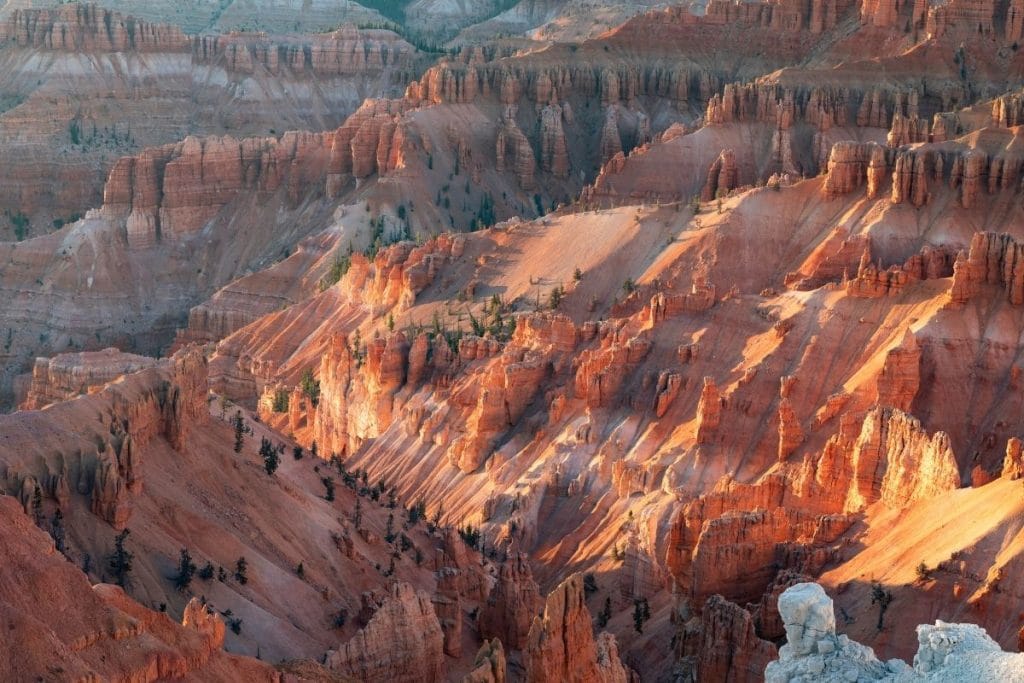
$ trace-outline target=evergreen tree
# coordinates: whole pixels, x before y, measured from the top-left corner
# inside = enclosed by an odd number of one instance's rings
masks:
[[[180,591],[187,589],[190,585],[197,568],[193,561],[187,548],[182,548],[180,552],[177,574],[174,578],[175,587]]]
[[[208,561],[198,572],[199,578],[204,581],[208,581],[212,579],[214,575],[214,568],[211,562]]]
[[[301,460],[304,455],[302,446],[296,445],[293,449],[293,456],[294,460]]]
[[[394,527],[394,513],[389,513],[386,525],[385,541],[389,543],[393,542],[395,538]]]
[[[241,411],[237,411],[235,417],[233,418],[234,434],[234,450],[236,453],[240,453],[242,449],[244,437],[244,422]]]
[[[318,458],[318,450],[317,441],[313,440],[310,448],[310,452],[313,458]]]
[[[303,578],[305,577],[305,574],[304,565],[301,561],[297,566],[296,571],[298,577]]]
[[[247,562],[244,557],[240,557],[237,561],[234,577],[240,584],[244,585],[248,582],[247,571]]]
[[[67,555],[66,540],[66,532],[63,523],[63,516],[59,507],[55,512],[51,522],[51,529],[50,534],[54,541],[56,549],[63,554]]]
[[[34,521],[37,526],[42,527],[44,519],[42,495],[41,489],[37,484],[34,488],[32,499],[32,506]]]
[[[352,520],[354,527],[357,531],[361,528],[362,517],[362,513],[361,500],[357,498]]]
[[[130,529],[125,529],[115,537],[115,547],[114,552],[108,557],[108,566],[116,583],[124,589],[128,576],[132,569],[134,554],[125,548],[125,543],[127,538],[130,533]]]
[[[260,454],[264,462],[264,469],[268,475],[273,475],[279,465],[279,454],[277,450],[268,439],[262,437],[260,450]]]
[[[598,614],[598,626],[602,629],[606,627],[612,615],[612,605],[610,596],[607,596],[603,608]]]
[[[881,631],[883,628],[884,615],[893,599],[892,592],[882,587],[880,583],[874,582],[872,586],[871,598],[871,604],[877,604],[879,609],[877,625],[877,630]]]
[[[644,624],[650,617],[650,610],[648,602],[646,598],[634,600],[634,610],[633,614],[634,628],[638,634],[642,634]]]
[[[323,477],[321,480],[326,490],[325,495],[325,499],[329,502],[335,501],[335,489],[334,480],[329,477]]]

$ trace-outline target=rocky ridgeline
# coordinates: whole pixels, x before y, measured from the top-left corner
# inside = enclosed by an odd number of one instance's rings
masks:
[[[929,38],[936,38],[949,34],[956,36],[984,36],[990,39],[1002,39],[1009,43],[1020,40],[1024,29],[1024,4],[1019,0],[1012,0],[1008,3],[998,3],[993,0],[956,0],[936,5],[920,0],[913,2],[899,2],[895,0],[866,0],[860,7],[861,19],[864,24],[880,28],[893,28],[920,31]]]
[[[272,38],[262,34],[232,33],[227,35],[197,36],[190,38],[193,63],[219,65],[233,73],[253,73],[259,69],[265,69],[272,74],[287,72],[298,75],[310,73],[318,77],[328,77],[389,71],[392,83],[403,84],[418,76],[420,59],[414,47],[391,31],[369,29],[363,30],[348,25],[331,33],[300,39]]]
[[[1022,191],[1022,170],[1024,158],[1016,149],[1016,135],[1009,131],[991,136],[984,147],[974,147],[962,142],[937,142],[909,147],[884,147],[873,143],[841,142],[834,144],[829,155],[827,175],[822,190],[829,197],[848,194],[864,186],[869,200],[888,196],[892,204],[908,203],[916,207],[925,206],[933,193],[945,187],[955,192],[961,207],[968,209],[978,206],[984,196],[1007,191],[1016,193]]]
[[[26,399],[21,407],[27,410],[34,410],[96,390],[121,376],[151,367],[157,363],[153,358],[124,353],[111,348],[101,351],[64,354],[50,358],[37,358],[33,368],[31,384]]]
[[[188,53],[189,40],[179,27],[146,22],[89,4],[74,3],[53,9],[33,10],[15,10],[0,23],[0,48],[5,42],[19,47],[74,52],[96,51],[119,52],[169,52]]]
[[[324,133],[290,132],[279,138],[187,137],[183,142],[144,150],[140,155],[120,158],[112,169],[104,189],[103,215],[123,223],[130,248],[147,248],[161,241],[181,241],[198,231],[226,205],[245,191],[266,197],[282,189],[291,208],[312,193],[334,198],[349,182],[394,169],[402,164],[404,126],[396,119],[403,110],[403,100],[369,100],[338,129]]]
[[[764,671],[766,683],[795,683],[812,680],[827,683],[846,681],[904,683],[934,681],[978,681],[985,680],[1013,682],[1024,680],[1024,654],[1004,652],[985,630],[973,624],[954,624],[936,621],[934,625],[917,625],[918,649],[911,666],[900,660],[879,661],[872,649],[837,634],[833,602],[817,583],[799,583],[786,589],[778,598],[778,610],[785,625],[787,643],[779,649],[779,659],[768,664]]]
[[[187,351],[108,386],[95,396],[81,399],[94,401],[101,417],[95,434],[79,434],[83,442],[56,454],[46,453],[46,459],[32,460],[30,446],[23,444],[23,460],[8,465],[4,483],[5,490],[18,498],[28,513],[37,495],[65,507],[71,495],[78,494],[89,499],[92,512],[116,528],[124,528],[130,518],[134,499],[142,493],[143,483],[138,459],[146,444],[156,438],[163,438],[176,449],[182,449],[193,429],[200,428],[207,418],[206,405],[207,384],[206,361],[200,352]],[[34,413],[30,419],[44,421],[53,419],[59,422],[61,413],[74,413],[75,401],[57,404],[44,414]],[[59,357],[49,364],[51,371],[67,363]],[[0,418],[14,424],[20,414]],[[54,388],[45,388],[43,394],[51,393]]]
[[[231,73],[250,74],[261,68],[275,75],[285,72],[295,75],[308,73],[318,77],[329,77],[389,71],[393,83],[400,84],[418,77],[420,60],[414,47],[393,32],[375,29],[361,30],[349,25],[331,33],[302,38],[272,38],[265,34],[245,33],[187,36],[178,26],[151,23],[90,4],[71,4],[52,9],[17,9],[0,23],[0,48],[6,44],[19,47],[66,52],[190,53],[194,64],[221,66]]]

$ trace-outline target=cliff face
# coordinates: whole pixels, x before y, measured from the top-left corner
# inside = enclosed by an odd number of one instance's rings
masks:
[[[50,10],[14,10],[0,22],[0,42],[8,42],[23,48],[27,47],[70,52],[88,51],[133,52],[187,52],[189,41],[179,27],[149,23],[89,4],[84,5],[74,4]]]
[[[245,190],[270,195],[284,186],[289,200],[295,206],[309,190],[308,184],[315,178],[322,182],[330,145],[323,134],[288,133],[281,139],[187,138],[183,143],[147,150],[141,156],[121,158],[112,170],[104,190],[104,213],[114,219],[124,221],[129,248],[140,249],[154,246],[161,241],[181,241],[204,227],[225,205]]]

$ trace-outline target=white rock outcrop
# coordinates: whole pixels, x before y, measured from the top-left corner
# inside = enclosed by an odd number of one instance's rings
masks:
[[[765,673],[766,683],[863,683],[879,681],[886,683],[992,681],[1024,683],[1024,654],[1003,652],[984,630],[974,624],[950,624],[938,621],[933,625],[918,625],[919,648],[912,667],[900,660],[879,661],[871,648],[852,641],[846,635],[836,635],[833,602],[817,583],[800,583],[789,588],[779,596],[778,608],[786,630],[787,642],[779,651],[779,659],[768,664]]]

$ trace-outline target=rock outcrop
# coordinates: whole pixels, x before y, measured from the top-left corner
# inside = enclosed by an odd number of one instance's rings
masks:
[[[701,193],[701,201],[708,202],[720,197],[727,195],[729,191],[739,186],[738,170],[736,164],[735,153],[731,150],[723,150],[719,156],[708,170],[707,179]]]
[[[739,683],[760,677],[768,663],[777,657],[777,649],[773,644],[758,637],[750,613],[718,595],[713,595],[705,602],[700,614],[687,622],[682,630],[682,637],[677,638],[678,651],[684,662],[691,663],[696,681],[719,681],[723,683]]]
[[[985,284],[1000,286],[1004,291],[1007,299],[1011,304],[1018,305],[1024,304],[1024,246],[1008,234],[982,233],[974,233],[967,255],[962,252],[958,255],[954,265],[953,280],[949,295],[951,303],[959,305],[963,304],[978,294]]]
[[[586,606],[582,575],[574,574],[557,587],[546,599],[543,617],[534,617],[522,655],[528,680],[540,683],[582,683],[586,682],[613,683],[627,683],[630,679],[628,672],[619,659],[615,638],[604,632],[594,638],[590,612]]]
[[[372,616],[366,626],[337,650],[327,653],[326,664],[329,669],[362,680],[390,680],[408,683],[436,681],[444,677],[443,633],[429,596],[406,583],[394,583],[382,604]]]
[[[123,375],[132,373],[153,366],[157,361],[148,357],[129,354],[110,348],[102,351],[65,354],[47,359],[37,358],[33,369],[31,386],[22,408],[28,410],[39,409],[47,405],[93,391]]]
[[[480,612],[479,623],[480,633],[486,638],[496,638],[513,649],[520,650],[524,648],[534,617],[543,609],[544,601],[530,571],[528,560],[524,555],[518,554],[501,565],[497,580]]]
[[[852,453],[853,477],[847,502],[847,509],[854,509],[868,505],[880,499],[892,507],[902,507],[916,500],[925,499],[958,488],[961,483],[958,467],[948,436],[941,431],[928,436],[917,419],[897,409],[875,407],[866,417]]]
[[[800,681],[883,681],[891,683],[918,681],[1019,680],[1024,669],[1024,654],[1004,652],[981,628],[973,624],[951,624],[939,621],[932,625],[921,625],[916,628],[919,644],[913,667],[898,659],[881,662],[872,649],[850,640],[846,635],[837,635],[832,601],[817,583],[801,583],[789,588],[779,597],[779,610],[786,627],[787,643],[779,649],[779,660],[769,663],[764,672],[766,683],[796,683]]]

